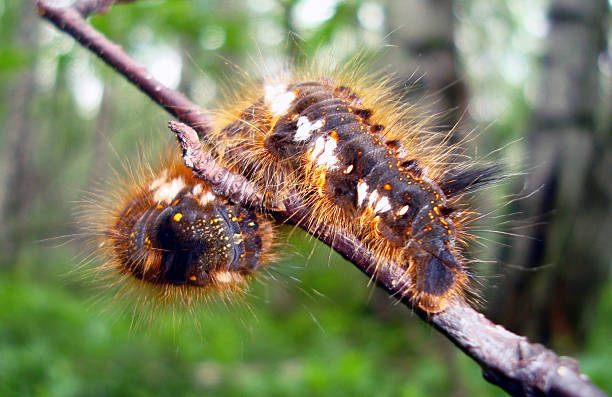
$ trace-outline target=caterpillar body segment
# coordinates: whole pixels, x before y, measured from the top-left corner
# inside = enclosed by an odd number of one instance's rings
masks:
[[[163,162],[158,168],[143,172],[132,178],[115,184],[115,193],[101,203],[96,211],[89,211],[89,217],[94,220],[93,229],[106,261],[99,269],[113,282],[121,282],[121,294],[135,293],[140,301],[150,301],[157,306],[176,303],[190,305],[199,301],[235,297],[246,290],[251,279],[257,276],[262,267],[272,260],[271,250],[274,243],[274,228],[264,215],[249,209],[231,204],[223,198],[215,195],[206,183],[194,178],[190,169],[182,164],[176,154]]]
[[[290,191],[297,192],[311,207],[319,222],[354,233],[376,252],[380,266],[390,259],[405,265],[404,294],[427,312],[441,311],[453,297],[461,295],[468,282],[464,261],[457,243],[470,211],[456,211],[462,206],[463,193],[494,178],[495,172],[476,169],[464,164],[458,167],[451,162],[452,152],[435,140],[410,113],[410,109],[394,103],[389,90],[379,83],[360,88],[350,88],[339,79],[325,79],[265,83],[258,96],[219,129],[215,151],[232,168],[260,185],[263,191],[277,199],[282,199]]]
[[[425,294],[442,295],[457,281],[456,273],[463,270],[452,250],[455,231],[452,219],[442,216],[447,200],[439,187],[411,167],[416,161],[400,159],[396,150],[388,148],[379,132],[381,125],[373,125],[368,121],[372,111],[362,107],[360,99],[348,89],[341,87],[332,88],[323,83],[308,82],[295,84],[287,88],[294,92],[295,98],[285,114],[279,117],[265,141],[265,147],[277,157],[293,159],[295,169],[305,171],[301,177],[320,194],[325,196],[346,213],[360,217],[360,224],[377,225],[372,234],[379,233],[385,239],[400,248],[407,249],[409,244],[423,251],[415,254],[415,267],[420,271],[417,275],[417,288]]]

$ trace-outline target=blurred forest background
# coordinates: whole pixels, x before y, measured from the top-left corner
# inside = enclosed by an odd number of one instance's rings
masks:
[[[168,115],[89,52],[36,16],[34,1],[0,0],[0,308],[0,395],[80,396],[211,395],[315,395],[440,396],[505,395],[482,379],[478,366],[407,310],[376,289],[355,268],[300,231],[285,238],[284,259],[270,270],[271,281],[255,286],[247,301],[249,308],[214,306],[197,313],[163,315],[134,327],[130,310],[108,309],[113,303],[75,269],[84,253],[74,216],[79,200],[125,158],[136,158],[140,152],[175,144],[166,128]],[[392,71],[406,86],[406,100],[426,99],[441,116],[441,131],[458,123],[455,141],[476,130],[468,151],[507,165],[508,172],[526,173],[480,195],[480,205],[494,211],[479,229],[482,237],[472,254],[483,260],[474,271],[485,302],[481,308],[496,321],[579,361],[582,369],[597,385],[612,393],[612,285],[610,281],[612,221],[612,54],[610,50],[610,2],[606,0],[396,0],[392,1],[322,0],[143,1],[113,7],[107,15],[91,17],[92,23],[150,69],[164,84],[182,91],[205,108],[214,108],[224,84],[240,73],[235,65],[252,73],[260,65],[282,64],[301,56],[329,56],[343,63],[361,49],[377,54],[374,69]]]

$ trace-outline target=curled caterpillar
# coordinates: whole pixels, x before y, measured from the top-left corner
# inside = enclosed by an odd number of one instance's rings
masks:
[[[238,110],[225,116],[215,138],[214,151],[229,167],[251,179],[273,200],[281,200],[291,194],[299,194],[316,215],[317,221],[357,235],[376,253],[379,266],[390,260],[403,264],[407,270],[401,282],[404,295],[427,312],[436,312],[444,309],[450,299],[462,294],[469,284],[464,260],[458,242],[466,239],[465,227],[473,215],[464,198],[465,193],[496,178],[496,167],[477,168],[469,161],[456,162],[457,155],[432,134],[427,133],[421,120],[416,119],[412,109],[398,104],[385,81],[340,74],[332,78],[312,77],[304,80],[280,79],[265,82],[255,90],[260,95],[242,100]]]
[[[97,210],[85,212],[94,223],[99,248],[103,250],[106,261],[102,269],[109,272],[108,279],[126,281],[128,286],[135,287],[139,300],[144,301],[143,291],[153,291],[155,303],[189,303],[220,297],[228,297],[244,291],[250,278],[254,277],[261,267],[271,260],[271,249],[274,243],[274,230],[272,225],[262,214],[230,203],[212,193],[208,185],[192,176],[192,171],[182,164],[177,153],[158,168],[119,183],[114,183],[114,195],[106,192]]]

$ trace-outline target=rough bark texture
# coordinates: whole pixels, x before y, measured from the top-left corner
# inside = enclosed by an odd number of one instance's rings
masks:
[[[583,340],[603,283],[607,280],[610,255],[609,237],[612,233],[610,214],[610,190],[605,188],[610,182],[595,176],[602,171],[610,176],[610,171],[603,169],[608,137],[597,133],[595,119],[599,101],[599,83],[598,56],[606,46],[605,33],[608,20],[608,2],[604,0],[554,0],[550,6],[548,16],[550,27],[547,39],[547,52],[542,61],[541,80],[528,138],[529,157],[532,162],[528,182],[531,188],[542,186],[541,191],[529,199],[518,202],[520,212],[527,218],[542,220],[524,233],[530,238],[518,238],[510,243],[512,249],[506,253],[505,262],[526,268],[543,267],[538,272],[508,271],[504,278],[494,305],[494,318],[516,332],[526,333],[540,342],[549,343],[553,337],[568,336],[575,343]]]
[[[482,366],[486,379],[514,395],[534,395],[599,396],[605,395],[589,382],[579,371],[573,360],[556,356],[553,352],[540,345],[531,344],[523,337],[518,336],[494,324],[461,300],[456,300],[443,312],[430,315],[416,308],[412,308],[419,316],[437,329]],[[243,194],[250,189],[257,191],[248,181],[215,164],[208,154],[202,151],[198,144],[198,134],[207,131],[208,118],[203,111],[170,90],[142,90],[173,115],[178,103],[196,113],[177,113],[178,118],[201,128],[197,132],[186,124],[174,123],[170,124],[184,150],[183,158],[188,165],[219,192],[244,205],[252,205],[251,196]],[[400,280],[404,272],[402,267],[394,263],[377,266],[374,256],[353,236],[343,233],[335,233],[326,224],[315,230],[311,225],[318,224],[311,221],[313,213],[300,199],[298,195],[290,195],[274,214],[278,221],[295,223],[332,247],[370,277],[382,288],[411,308],[410,300],[402,297]],[[38,0],[40,12],[59,27],[75,37],[140,88],[146,81],[153,80],[150,84],[155,87],[158,83],[115,45],[106,40],[82,19],[84,15],[71,8],[58,10],[49,6],[45,0]],[[85,37],[97,40],[97,45],[92,45]],[[81,4],[93,1],[82,0]]]

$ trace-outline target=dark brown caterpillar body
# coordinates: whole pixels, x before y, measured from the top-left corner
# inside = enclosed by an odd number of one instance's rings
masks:
[[[434,158],[440,152],[427,153],[428,148],[422,148],[419,156],[407,145],[423,143],[407,135],[396,139],[397,133],[386,134],[386,126],[373,109],[365,106],[361,98],[350,89],[331,80],[316,80],[264,86],[264,97],[257,99],[241,113],[239,119],[228,124],[219,134],[229,143],[223,148],[228,158],[235,158],[236,169],[261,184],[265,192],[281,195],[284,188],[293,187],[318,211],[321,222],[329,222],[356,232],[378,252],[381,261],[392,259],[407,264],[406,293],[428,311],[438,311],[444,307],[446,298],[458,294],[467,282],[462,256],[456,244],[456,221],[462,223],[461,214],[457,214],[449,199],[492,179],[495,173],[491,168],[476,170],[467,168],[461,172],[428,172],[420,157]],[[254,158],[243,153],[252,153],[255,147],[260,153]]]
[[[369,121],[372,111],[363,107],[360,99],[347,88],[339,87],[332,90],[326,83],[306,82],[288,86],[297,95],[286,113],[279,118],[265,142],[266,147],[280,158],[293,159],[293,166],[299,170],[323,169],[325,182],[312,180],[313,173],[303,175],[303,178],[310,178],[313,184],[321,183],[325,194],[348,214],[356,217],[365,216],[377,223],[377,229],[385,239],[402,248],[412,244],[421,249],[421,253],[416,260],[420,262],[417,266],[423,275],[418,286],[423,292],[435,295],[442,295],[453,285],[462,267],[454,252],[455,227],[452,220],[447,216],[446,198],[442,190],[418,170],[416,159],[403,159],[399,154],[401,148],[396,141],[390,149],[379,132],[385,128],[381,125],[372,125]],[[304,159],[308,160],[308,165],[298,163]]]
[[[119,271],[151,284],[168,287],[199,288],[211,287],[228,288],[239,286],[267,260],[273,237],[272,225],[262,215],[242,207],[229,204],[226,200],[214,195],[205,183],[194,179],[189,169],[177,162],[155,173],[153,178],[142,180],[138,189],[127,195],[126,200],[105,232],[114,258],[113,262]]]

